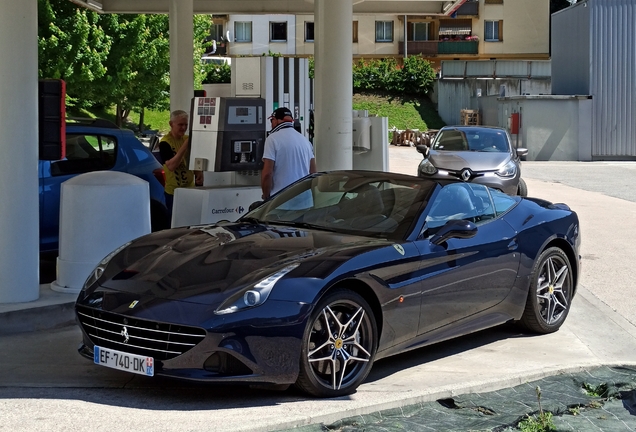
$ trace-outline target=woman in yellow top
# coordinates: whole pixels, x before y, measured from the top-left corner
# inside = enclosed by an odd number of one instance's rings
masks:
[[[185,134],[188,127],[188,113],[182,110],[176,110],[171,113],[169,122],[170,128],[170,132],[163,137],[159,144],[160,156],[164,163],[163,165],[165,176],[165,190],[166,204],[169,214],[171,218],[174,198],[174,190],[179,187],[194,187],[195,183],[195,175],[194,171],[188,169],[186,156],[189,150],[189,136]],[[201,179],[197,178],[197,183]]]

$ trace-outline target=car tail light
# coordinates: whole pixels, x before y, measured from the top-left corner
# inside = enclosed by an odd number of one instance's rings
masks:
[[[158,168],[154,170],[153,169],[153,174],[158,181],[159,181],[161,185],[165,187],[165,173],[163,169],[162,168]]]

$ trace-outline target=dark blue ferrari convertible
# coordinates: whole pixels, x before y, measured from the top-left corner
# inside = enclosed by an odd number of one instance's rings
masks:
[[[78,298],[75,311],[84,337],[79,352],[99,365],[150,376],[161,375],[208,382],[287,385],[292,384],[311,395],[328,398],[352,393],[366,379],[374,360],[511,321],[539,334],[557,331],[566,319],[576,289],[580,267],[580,229],[577,215],[564,204],[554,204],[540,199],[511,196],[475,183],[441,182],[393,173],[362,171],[338,171],[313,174],[292,184],[233,223],[177,228],[154,233],[130,242],[108,255],[91,274]]]

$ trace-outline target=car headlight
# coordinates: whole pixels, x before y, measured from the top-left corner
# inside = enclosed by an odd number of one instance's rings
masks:
[[[274,286],[280,279],[300,265],[300,263],[294,263],[278,271],[263,279],[246,290],[240,292],[233,296],[222,304],[215,312],[217,315],[221,315],[233,313],[243,309],[255,307],[264,303],[269,296]]]
[[[420,172],[424,174],[431,175],[435,174],[437,172],[437,168],[427,159],[424,159],[420,164],[419,168]]]
[[[84,284],[84,289],[88,288],[96,282],[102,275],[111,259],[121,251],[132,243],[132,241],[130,241],[120,246],[111,252],[104,258],[100,262],[91,273]]]
[[[513,160],[510,160],[510,161],[497,171],[496,174],[501,177],[507,177],[507,178],[516,176],[517,170],[517,166]]]

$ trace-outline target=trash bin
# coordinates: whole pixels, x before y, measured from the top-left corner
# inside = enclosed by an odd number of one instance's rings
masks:
[[[51,283],[51,290],[67,293],[79,293],[90,273],[103,258],[116,248],[129,241],[151,232],[149,186],[147,182],[133,175],[125,173],[109,171],[99,171],[80,175],[64,182],[61,186],[59,253],[57,260],[57,279]]]

